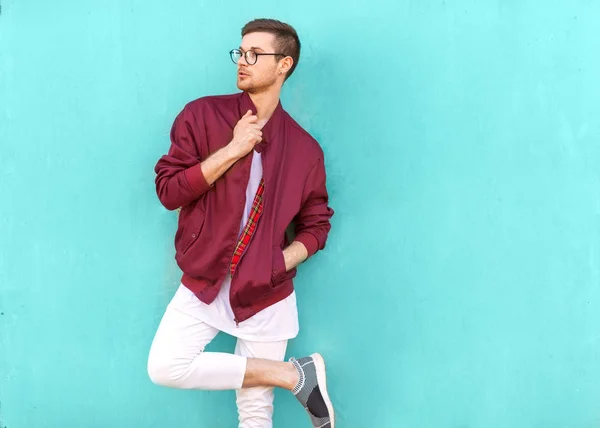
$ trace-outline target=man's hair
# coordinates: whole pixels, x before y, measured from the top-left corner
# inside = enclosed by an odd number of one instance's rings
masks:
[[[243,37],[249,33],[262,32],[273,34],[275,38],[274,46],[276,53],[282,53],[293,58],[293,64],[286,76],[286,80],[292,75],[299,61],[301,45],[299,38],[295,29],[290,25],[274,19],[255,19],[244,26],[241,33]]]

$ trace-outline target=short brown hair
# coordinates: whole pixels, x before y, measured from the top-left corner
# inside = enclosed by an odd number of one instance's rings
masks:
[[[299,38],[295,29],[290,25],[274,19],[255,19],[244,26],[241,33],[243,37],[249,33],[262,32],[273,34],[275,37],[275,48],[278,53],[282,53],[293,58],[293,64],[286,76],[286,80],[292,75],[299,61],[301,45]]]

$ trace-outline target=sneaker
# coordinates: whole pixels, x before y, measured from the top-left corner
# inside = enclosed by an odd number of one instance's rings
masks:
[[[307,411],[311,419],[314,428],[334,428],[335,421],[334,410],[327,391],[326,378],[326,370],[324,360],[320,354],[314,354],[308,357],[298,359],[292,358],[290,360],[294,365],[298,371],[300,379],[297,386],[292,391],[296,397]]]

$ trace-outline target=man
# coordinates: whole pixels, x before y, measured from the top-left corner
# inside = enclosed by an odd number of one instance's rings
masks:
[[[273,387],[291,390],[310,415],[313,427],[334,428],[334,411],[327,392],[325,364],[319,354],[284,362],[287,342],[298,334],[298,316],[292,280],[299,264],[325,246],[333,211],[329,208],[323,153],[318,143],[284,111],[279,100],[282,86],[298,64],[301,45],[296,32],[290,25],[275,20],[261,19],[248,23],[242,30],[242,46],[229,52],[238,69],[237,84],[242,93],[233,95],[206,97],[188,103],[172,124],[170,152],[159,160],[155,168],[157,193],[162,205],[171,210],[181,208],[175,242],[177,262],[183,272],[182,283],[167,308],[152,344],[148,364],[149,377],[157,384],[181,389],[236,390],[240,428],[272,427]],[[238,338],[235,354],[204,352],[205,346],[221,331]],[[285,230],[295,222],[295,239],[290,243]]]

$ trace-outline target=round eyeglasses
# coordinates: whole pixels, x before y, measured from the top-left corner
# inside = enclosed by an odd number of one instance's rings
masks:
[[[238,64],[239,61],[243,56],[249,65],[254,65],[258,61],[258,57],[263,55],[274,56],[288,56],[281,53],[260,53],[250,50],[243,52],[239,49],[234,49],[230,51],[230,56],[233,63]]]

